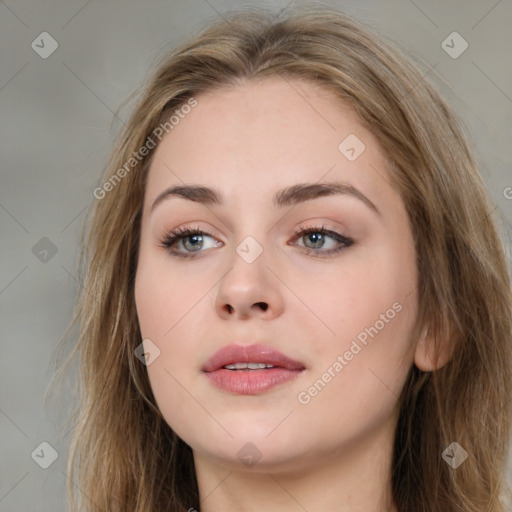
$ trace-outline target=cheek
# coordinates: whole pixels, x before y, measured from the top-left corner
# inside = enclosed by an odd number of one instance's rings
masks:
[[[390,400],[395,400],[394,394],[399,395],[401,386],[413,361],[411,335],[417,313],[415,287],[416,274],[413,248],[398,244],[379,245],[380,249],[370,251],[359,250],[356,257],[346,260],[346,271],[340,270],[324,276],[317,285],[299,288],[297,295],[304,297],[310,311],[317,313],[317,318],[313,315],[298,316],[304,330],[309,333],[311,340],[319,339],[322,343],[315,343],[315,356],[318,362],[317,371],[311,380],[322,378],[321,372],[335,364],[339,355],[343,357],[343,369],[338,372],[331,370],[337,375],[328,386],[332,390],[320,401],[326,404],[331,400],[336,400],[336,393],[348,391],[361,402],[372,403],[381,387],[387,394],[391,388]]]
[[[198,311],[208,301],[206,296],[211,286],[205,276],[189,275],[185,272],[175,270],[171,272],[171,266],[164,256],[160,255],[156,257],[151,255],[147,257],[142,253],[138,266],[135,281],[135,299],[140,328],[142,336],[162,340],[175,336],[175,330],[180,324],[189,323],[199,316]]]
[[[148,373],[157,393],[163,387],[166,391],[176,384],[171,375],[181,382],[189,372],[199,371],[201,360],[198,354],[198,347],[205,338],[205,319],[211,316],[211,298],[208,292],[215,281],[204,275],[198,275],[176,270],[176,265],[172,267],[164,255],[151,253],[142,251],[136,273],[134,293],[137,313],[142,339],[149,339],[161,350],[158,359],[148,367]]]
[[[414,302],[411,297],[405,298],[390,278],[371,279],[367,276],[366,282],[348,282],[335,294],[336,300],[323,301],[322,318],[337,333],[314,346],[318,359],[314,370],[300,389],[301,395],[296,397],[301,421],[300,429],[310,432],[321,432],[320,444],[326,439],[332,440],[343,436],[362,436],[387,421],[396,409],[397,401],[412,363],[412,354],[410,350],[410,337],[415,317]],[[324,300],[319,297],[317,304]]]
[[[329,344],[337,342],[342,345],[344,341],[349,341],[358,334],[378,322],[377,328],[382,331],[383,321],[387,331],[391,328],[397,332],[397,327],[401,322],[393,321],[398,316],[396,309],[407,310],[407,315],[413,314],[411,301],[414,284],[414,274],[409,272],[409,258],[398,259],[391,247],[381,249],[371,251],[360,248],[353,256],[349,254],[340,265],[327,264],[322,270],[314,273],[309,272],[307,276],[288,274],[285,281],[301,301],[297,301],[291,296],[292,302],[297,302],[296,315],[301,309],[301,314],[296,316],[297,321],[307,323],[316,327],[318,335]],[[401,317],[406,315],[401,311]],[[380,316],[385,315],[384,321]]]
[[[149,380],[157,405],[167,422],[182,437],[190,427],[191,418],[200,416],[203,411],[195,409],[196,404],[186,391],[194,373],[199,371],[197,349],[191,342],[201,335],[195,329],[194,319],[204,314],[205,303],[200,300],[205,292],[186,284],[183,276],[167,276],[164,269],[156,263],[140,258],[135,281],[135,299],[142,340],[150,340],[159,349],[159,355],[146,368]],[[145,351],[148,342],[144,341]],[[182,411],[177,416],[176,411]]]

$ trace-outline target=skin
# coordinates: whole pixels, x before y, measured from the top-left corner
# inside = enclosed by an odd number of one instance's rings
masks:
[[[395,511],[390,502],[390,463],[397,418],[397,400],[412,363],[429,370],[428,340],[410,339],[417,313],[417,276],[413,239],[403,201],[390,184],[383,155],[371,133],[365,129],[353,111],[318,85],[295,79],[268,78],[198,95],[198,105],[163,139],[153,158],[145,192],[135,297],[142,338],[151,340],[161,353],[147,369],[155,399],[169,425],[193,450],[203,511],[335,511],[368,512]],[[306,368],[296,379],[255,396],[237,395],[214,388],[200,368],[220,347],[233,343],[248,344],[264,343],[303,363]],[[280,209],[272,206],[273,193],[292,184],[343,181],[357,188],[377,206],[380,216],[353,195],[325,196]],[[397,302],[403,307],[306,405],[296,398],[325,373],[366,327],[372,326]],[[202,228],[204,245],[194,260],[176,257],[160,244],[167,231],[186,226]],[[170,185],[197,184],[218,188],[226,198],[224,206],[206,205],[170,196],[150,212],[154,199]],[[338,253],[324,257],[322,252],[341,245],[326,235],[324,247],[309,236],[296,237],[295,229],[322,226],[355,240],[353,245]],[[367,149],[352,163],[337,148],[349,134],[356,134]],[[254,238],[264,251],[253,263],[247,263],[235,250],[248,235]],[[262,455],[256,464],[248,468],[236,454],[250,441]],[[179,252],[193,252],[190,237],[172,247]],[[304,247],[312,247],[316,253],[306,254]]]

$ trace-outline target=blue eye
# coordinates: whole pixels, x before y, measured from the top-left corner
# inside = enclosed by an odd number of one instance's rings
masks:
[[[320,257],[337,253],[353,245],[354,241],[334,231],[326,229],[323,225],[307,228],[300,226],[296,232],[294,240],[300,239],[312,244],[313,248],[306,245],[297,245],[300,249],[308,254],[313,254]],[[200,253],[204,247],[205,243],[205,238],[210,238],[214,240],[212,236],[197,227],[193,228],[179,228],[166,234],[159,244],[163,247],[166,248],[170,255],[185,258],[192,258],[196,257],[196,253]],[[334,240],[334,247],[326,250],[324,247],[326,244],[326,239],[330,239]],[[205,248],[218,247],[222,242],[217,241]],[[181,242],[184,253],[176,248]]]
[[[337,232],[326,229],[323,225],[307,228],[300,226],[296,232],[296,239],[301,239],[312,243],[313,247],[303,246],[298,246],[305,249],[308,254],[316,253],[317,256],[335,254],[346,249],[354,244],[353,240]],[[335,247],[325,250],[319,251],[316,249],[324,247],[326,238],[334,239],[335,243]],[[336,246],[336,243],[341,245]]]
[[[195,252],[200,252],[203,247],[205,236],[209,238],[214,238],[198,228],[186,228],[179,228],[166,234],[164,238],[161,242],[161,246],[167,248],[169,253],[174,256],[189,258],[191,257],[195,257]],[[189,253],[176,251],[175,246],[181,242],[186,249],[186,250],[191,249]],[[191,242],[186,245],[185,242]]]

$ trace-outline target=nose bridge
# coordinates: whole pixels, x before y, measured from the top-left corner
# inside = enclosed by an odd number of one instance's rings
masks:
[[[254,235],[246,235],[234,246],[234,250],[230,262],[230,270],[223,281],[233,281],[233,284],[240,290],[256,290],[262,288],[266,280],[269,251],[268,245],[262,240],[262,236],[258,234],[259,242]]]
[[[266,247],[268,239],[263,226],[259,226],[257,233],[249,230],[244,232],[241,227],[243,223],[239,223],[237,227],[239,233],[242,233],[242,238],[235,246],[228,263],[229,269],[219,283],[215,300],[216,309],[220,315],[230,314],[243,317],[262,312],[270,316],[278,314],[282,305],[281,295],[278,282],[267,267],[273,266],[269,259],[273,251]],[[251,223],[252,227],[256,223]]]
[[[232,229],[231,236],[233,237],[235,253],[240,258],[247,264],[251,264],[261,259],[262,255],[264,256],[263,260],[267,259],[270,247],[271,227],[269,223],[272,219],[268,221],[265,218],[265,212],[268,212],[268,206],[263,199],[259,201],[255,200],[256,193],[250,202],[246,201],[242,204],[240,200],[237,200],[233,210],[239,213],[232,224]]]

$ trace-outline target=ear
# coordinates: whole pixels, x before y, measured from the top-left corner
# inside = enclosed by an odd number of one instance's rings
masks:
[[[434,371],[439,369],[449,362],[453,354],[454,342],[449,336],[442,340],[437,340],[434,334],[429,333],[428,327],[426,327],[417,343],[414,356],[414,363],[419,370],[426,372]]]

